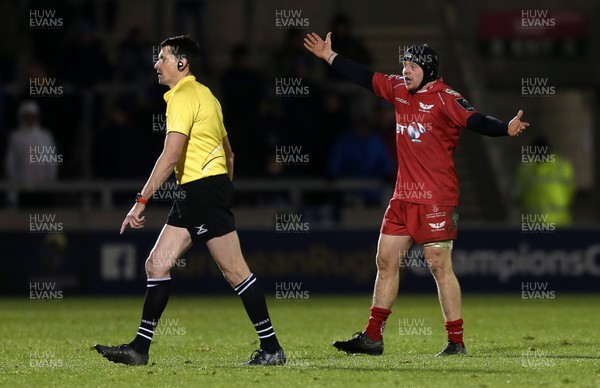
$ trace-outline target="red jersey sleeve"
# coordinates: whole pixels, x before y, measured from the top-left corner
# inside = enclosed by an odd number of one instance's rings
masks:
[[[444,101],[445,111],[450,122],[455,125],[465,128],[467,125],[468,118],[477,111],[464,97],[454,90],[448,88],[440,93]]]
[[[402,76],[393,74],[389,75],[384,74],[376,72],[373,77],[373,88],[375,95],[381,97],[387,101],[393,103],[395,99],[394,94],[394,89],[404,83]]]

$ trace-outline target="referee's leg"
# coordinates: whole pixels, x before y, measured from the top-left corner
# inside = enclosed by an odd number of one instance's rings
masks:
[[[234,231],[222,236],[213,238],[207,241],[207,246],[215,261],[221,270],[225,278],[233,288],[234,287],[244,281],[250,274],[250,270],[243,257],[237,232]]]
[[[254,365],[280,365],[285,364],[286,360],[285,354],[279,343],[270,318],[264,294],[254,274],[251,273],[249,268],[243,257],[237,232],[233,231],[222,236],[213,238],[207,241],[207,247],[226,279],[241,298],[248,316],[254,327],[260,340],[260,350],[245,364]]]
[[[177,260],[191,247],[192,243],[189,231],[185,228],[168,225],[165,224],[160,234],[146,261],[145,267],[146,273],[148,278],[166,278],[170,277],[170,270]]]
[[[168,301],[170,294],[170,270],[176,261],[192,244],[188,229],[165,224],[160,234],[146,261],[145,267],[147,275],[147,285],[145,299],[142,311],[142,319],[135,338],[130,344],[133,349],[142,354],[148,354],[153,335]]]
[[[153,336],[162,314],[168,302],[170,291],[170,270],[176,260],[192,245],[190,235],[187,229],[165,224],[145,264],[147,279],[146,293],[142,313],[142,318],[135,337],[129,344],[118,346],[95,345],[96,350],[108,359],[114,362],[132,365],[147,365],[149,357],[149,350]]]

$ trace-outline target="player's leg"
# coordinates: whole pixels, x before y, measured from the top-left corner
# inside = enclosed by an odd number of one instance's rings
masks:
[[[393,236],[380,234],[377,250],[376,258],[377,274],[374,289],[372,306],[386,309],[390,309],[394,302],[397,296],[399,285],[399,275],[400,261],[404,259],[413,241],[410,236]]]
[[[375,282],[371,311],[371,315],[369,319],[369,324],[365,330],[371,339],[377,340],[382,337],[386,319],[391,312],[391,308],[398,294],[400,261],[404,258],[413,241],[410,236],[393,236],[380,234],[376,256],[377,274]]]
[[[282,365],[286,362],[285,354],[279,343],[270,319],[264,294],[255,276],[250,271],[248,266],[243,257],[238,236],[235,230],[222,236],[213,238],[206,242],[211,254],[227,280],[241,298],[246,311],[256,331],[260,341],[260,350],[246,363],[250,365]]]
[[[96,345],[96,349],[108,359],[115,362],[133,365],[145,365],[148,360],[148,354],[154,332],[161,316],[167,304],[170,292],[170,270],[175,262],[191,245],[190,234],[186,228],[165,225],[158,238],[146,262],[147,283],[146,294],[142,312],[142,319],[135,338],[130,344],[115,347]]]
[[[451,258],[452,246],[452,240],[424,244],[424,252],[425,258],[430,270],[434,277],[436,282],[440,304],[444,318],[449,342],[447,347],[437,355],[465,354],[465,349],[462,337],[463,331],[462,327],[461,294],[460,286],[457,278],[453,271]]]
[[[376,258],[377,271],[370,314],[367,326],[364,331],[356,334],[351,340],[334,342],[333,346],[348,353],[362,353],[374,355],[379,355],[383,353],[383,333],[386,321],[391,313],[391,308],[397,296],[399,284],[399,274],[400,260],[404,258],[413,241],[410,236],[396,236],[388,235],[381,233],[379,239]]]

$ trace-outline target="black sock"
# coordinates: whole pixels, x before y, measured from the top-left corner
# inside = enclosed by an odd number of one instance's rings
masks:
[[[143,309],[141,322],[136,337],[129,345],[136,351],[143,354],[148,354],[154,332],[161,316],[167,304],[170,292],[170,278],[148,278],[146,294]]]
[[[240,295],[247,313],[259,337],[261,349],[268,353],[272,353],[281,348],[271,323],[264,294],[257,281],[255,275],[251,275],[241,283],[233,288]]]

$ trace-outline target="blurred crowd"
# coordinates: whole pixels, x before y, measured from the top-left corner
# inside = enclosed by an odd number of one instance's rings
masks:
[[[95,179],[146,179],[162,147],[164,136],[165,87],[158,84],[152,61],[159,43],[151,41],[142,29],[133,26],[122,41],[111,47],[97,33],[92,11],[77,16],[68,27],[41,31],[27,29],[30,48],[20,61],[8,58],[0,59],[0,74],[4,87],[0,88],[0,121],[5,129],[0,135],[6,180],[32,183],[59,180]],[[394,175],[394,112],[392,106],[369,97],[367,93],[342,78],[303,48],[303,39],[308,30],[283,30],[279,47],[274,47],[264,63],[255,63],[253,49],[241,42],[229,48],[230,64],[224,69],[211,68],[210,54],[204,47],[206,65],[196,79],[211,88],[222,104],[225,123],[236,157],[236,177],[326,177],[331,179],[357,177],[392,179]],[[334,50],[367,66],[372,63],[371,56],[362,41],[353,34],[351,21],[342,13],[331,19],[331,30],[335,33]],[[31,171],[31,146],[38,147],[36,152],[52,154],[56,163],[39,164]],[[284,153],[296,153],[300,158],[285,163]]]

